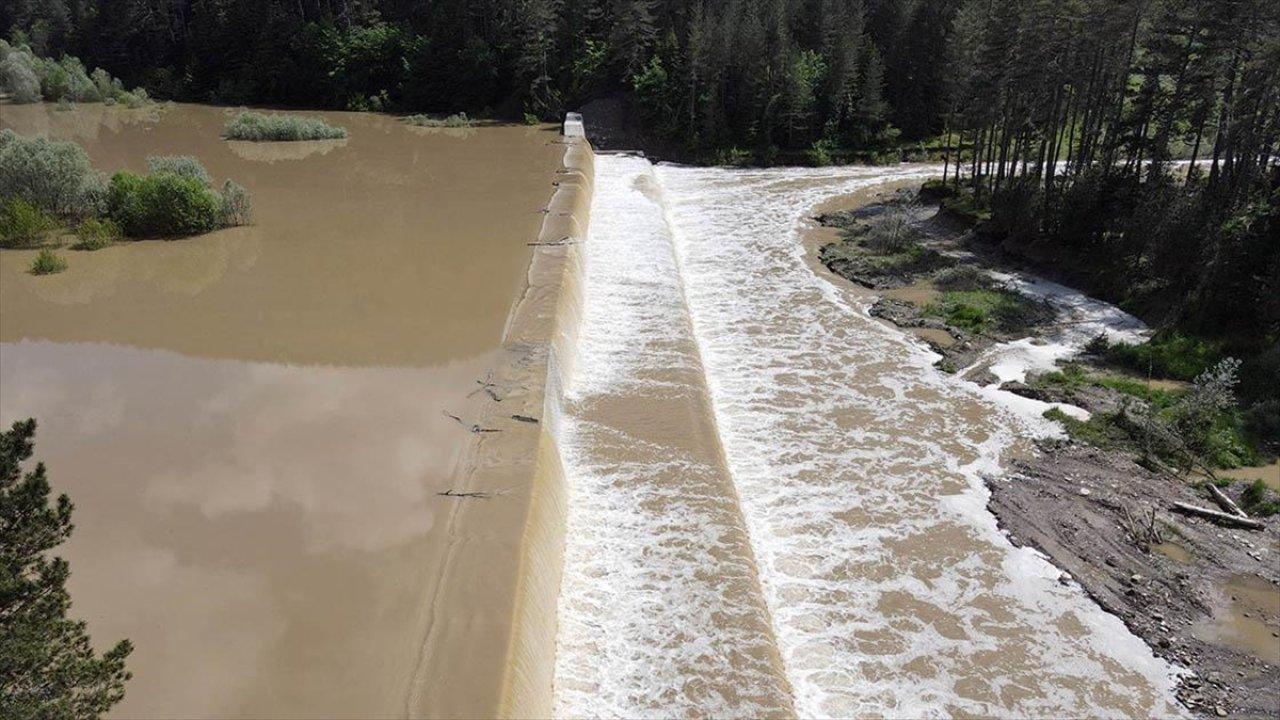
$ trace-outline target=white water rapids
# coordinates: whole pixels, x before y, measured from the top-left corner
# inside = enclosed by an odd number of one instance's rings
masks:
[[[597,159],[591,230],[585,246],[583,318],[574,377],[567,388],[562,441],[570,498],[556,673],[556,714],[571,717],[796,715],[806,717],[989,715],[1009,717],[1175,715],[1169,667],[1036,552],[1011,546],[987,511],[981,473],[997,474],[1000,453],[1028,431],[1019,418],[971,387],[933,369],[931,353],[868,316],[864,302],[813,272],[800,240],[803,219],[822,200],[890,180],[928,176],[921,167],[739,170],[654,166],[642,159],[606,155]],[[647,397],[705,393],[715,452],[696,458],[620,434],[600,419],[646,407]]]

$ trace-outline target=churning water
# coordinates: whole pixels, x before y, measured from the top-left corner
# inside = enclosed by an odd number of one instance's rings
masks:
[[[1017,418],[973,389],[935,371],[930,353],[868,316],[864,301],[815,274],[800,240],[803,218],[820,201],[890,180],[925,176],[921,167],[749,171],[655,166],[639,158],[600,157],[584,268],[584,309],[575,375],[567,391],[562,443],[571,495],[556,672],[556,712],[571,716],[743,716],[1144,715],[1174,714],[1169,667],[1038,554],[1011,546],[985,508],[986,493],[978,473],[999,473],[998,457],[1028,432]]]

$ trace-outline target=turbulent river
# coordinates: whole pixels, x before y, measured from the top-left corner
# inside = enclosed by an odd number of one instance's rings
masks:
[[[999,459],[1029,435],[1023,420],[979,392],[933,369],[928,351],[867,315],[867,298],[823,278],[803,243],[804,219],[819,203],[885,182],[925,177],[925,167],[739,170],[655,166],[639,157],[598,157],[590,231],[584,254],[583,312],[573,379],[565,389],[562,447],[570,493],[555,684],[555,711],[562,716],[791,715],[810,717],[987,715],[1022,716],[1175,714],[1168,666],[1037,553],[1011,546],[985,508],[984,473],[1000,473]]]

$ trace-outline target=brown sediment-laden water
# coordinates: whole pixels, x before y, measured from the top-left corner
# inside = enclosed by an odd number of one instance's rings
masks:
[[[527,487],[479,487],[480,499],[438,494],[469,491],[479,441],[537,448],[538,426],[511,417],[542,414],[524,407],[505,336],[513,303],[519,295],[565,150],[550,127],[480,126],[463,133],[432,133],[369,113],[322,113],[351,134],[346,140],[314,143],[231,143],[219,138],[231,110],[182,104],[137,110],[88,104],[64,113],[48,105],[4,106],[0,124],[21,133],[77,140],[99,169],[145,171],[147,155],[186,154],[198,156],[218,182],[231,177],[252,193],[254,224],[183,240],[127,242],[94,252],[62,251],[71,268],[57,276],[29,276],[30,251],[0,251],[0,421],[37,417],[39,458],[49,466],[55,491],[66,491],[77,505],[75,535],[61,551],[71,563],[73,612],[103,644],[128,636],[135,645],[126,699],[112,714],[119,717],[355,717],[494,712],[503,684]],[[485,585],[483,592],[443,592],[465,586],[453,564],[468,556],[461,577]]]

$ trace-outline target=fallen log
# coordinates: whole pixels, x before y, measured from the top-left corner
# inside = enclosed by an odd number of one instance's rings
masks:
[[[1175,502],[1172,509],[1182,513],[1201,517],[1221,523],[1254,530],[1261,530],[1266,527],[1263,523],[1252,519],[1196,506],[1180,502]]]
[[[1245,518],[1250,517],[1241,508],[1216,486],[1211,482],[1207,482],[1207,486],[1216,503],[1229,513]]]

